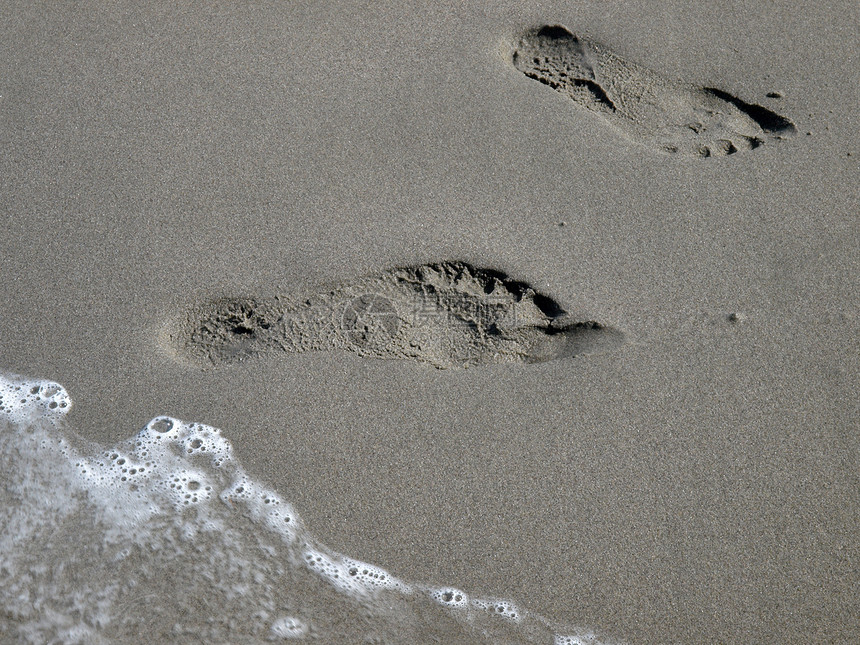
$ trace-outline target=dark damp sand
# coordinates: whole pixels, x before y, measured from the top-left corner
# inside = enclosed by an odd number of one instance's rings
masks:
[[[90,438],[113,444],[161,413],[220,426],[249,470],[283,492],[326,545],[410,578],[513,599],[551,619],[596,628],[634,643],[842,643],[857,642],[858,474],[858,153],[857,3],[823,7],[792,2],[721,9],[690,2],[606,8],[605,3],[430,3],[408,12],[400,5],[221,3],[185,9],[172,2],[8,7],[0,36],[0,113],[2,194],[0,368],[64,383],[76,402],[72,423]],[[533,365],[497,365],[455,372],[337,352],[285,355],[204,372],[175,360],[162,341],[166,321],[205,298],[309,291],[394,267],[452,259],[497,268],[542,290],[574,315],[614,325],[630,338],[618,352]],[[800,132],[792,140],[723,159],[696,160],[659,156],[618,136],[597,117],[525,77],[505,60],[506,47],[522,28],[560,23],[665,76],[723,90],[791,117]]]

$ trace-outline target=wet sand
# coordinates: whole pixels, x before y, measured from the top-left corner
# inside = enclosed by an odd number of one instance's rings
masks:
[[[851,642],[857,640],[858,400],[858,132],[857,8],[847,1],[832,9],[788,3],[724,10],[681,1],[663,7],[512,3],[415,7],[268,3],[178,8],[174,2],[11,8],[2,28],[0,103],[3,233],[0,243],[0,368],[62,382],[76,402],[69,420],[84,436],[111,446],[161,413],[220,427],[247,469],[291,500],[315,535],[333,549],[384,567],[399,577],[506,597],[559,622],[592,626],[631,643]],[[410,360],[380,360],[345,351],[274,354],[206,369],[176,359],[164,332],[183,311],[212,299],[305,294],[398,267],[454,260],[501,271],[552,298],[578,320],[596,320],[624,332],[626,343],[611,352],[544,362],[441,369]],[[792,119],[796,136],[726,157],[705,159],[663,154],[623,136],[602,118],[525,76],[505,58],[518,33],[542,24],[559,24],[667,77],[728,92]]]

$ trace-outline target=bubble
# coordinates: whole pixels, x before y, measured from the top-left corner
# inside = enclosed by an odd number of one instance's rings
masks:
[[[430,594],[431,598],[441,605],[451,608],[462,608],[468,606],[469,600],[468,595],[460,590],[452,587],[431,589]]]
[[[160,417],[152,420],[148,426],[151,430],[157,433],[162,434],[170,432],[174,426],[174,421],[167,417]]]
[[[47,398],[51,398],[55,396],[61,392],[63,388],[55,383],[48,383],[36,388],[35,387],[35,391],[40,393],[42,397]]]
[[[601,645],[597,635],[594,632],[586,631],[576,635],[555,635],[554,640],[554,645]]]
[[[498,600],[476,599],[472,601],[472,605],[478,608],[485,610],[493,615],[505,618],[515,622],[519,622],[522,616],[521,612],[515,604],[506,600]]]
[[[308,633],[308,626],[302,621],[294,617],[286,616],[277,619],[272,624],[270,630],[273,637],[285,639],[291,639],[302,638]]]
[[[343,563],[316,549],[308,548],[303,552],[303,559],[307,567],[312,571],[340,590],[355,595],[364,595],[368,590],[366,586],[358,584],[352,579]]]
[[[358,583],[368,588],[391,589],[403,592],[408,591],[408,585],[394,577],[385,570],[379,567],[363,562],[346,557],[342,557],[342,562],[349,576]]]
[[[212,487],[203,473],[187,470],[188,471],[174,472],[167,483],[167,489],[173,493],[173,504],[187,506],[193,504],[198,504],[209,501],[212,496]]]
[[[67,413],[71,406],[71,401],[65,389],[59,384],[52,381],[31,379],[10,374],[1,374],[0,379],[0,413],[14,423],[34,423],[42,418],[54,424]]]

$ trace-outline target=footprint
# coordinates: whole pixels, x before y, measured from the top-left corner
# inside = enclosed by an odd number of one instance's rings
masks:
[[[514,46],[511,59],[513,66],[527,76],[551,87],[585,108],[597,113],[631,139],[665,152],[701,157],[722,156],[759,147],[769,140],[780,140],[794,133],[795,128],[791,121],[763,107],[747,103],[722,90],[700,87],[673,81],[656,72],[615,55],[599,44],[575,35],[562,26],[544,26],[526,32]]]
[[[476,268],[461,262],[446,262],[399,268],[331,290],[299,299],[275,298],[270,299],[236,298],[220,299],[195,308],[166,335],[176,354],[198,364],[225,365],[264,353],[345,350],[371,358],[412,360],[441,368],[467,367],[499,363],[534,363],[613,349],[623,342],[623,333],[595,322],[572,320],[555,301],[498,271]]]

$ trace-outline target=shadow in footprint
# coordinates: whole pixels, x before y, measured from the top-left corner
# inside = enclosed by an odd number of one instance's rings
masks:
[[[177,354],[199,364],[226,365],[263,353],[344,350],[371,358],[412,360],[442,368],[468,367],[498,363],[534,363],[614,349],[624,342],[623,333],[592,321],[574,321],[557,302],[526,284],[496,270],[477,268],[462,262],[446,262],[395,269],[299,299],[273,298],[268,300],[250,298],[218,299],[195,308],[177,324],[169,340]]]
[[[630,139],[664,152],[700,157],[723,156],[759,147],[767,140],[781,140],[797,131],[790,120],[761,106],[747,103],[725,91],[676,82],[657,72],[621,58],[599,44],[576,35],[560,25],[548,25],[525,32],[514,45],[511,54],[512,65],[526,76],[549,86],[586,108],[599,114]]]

